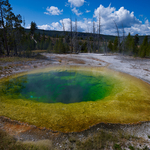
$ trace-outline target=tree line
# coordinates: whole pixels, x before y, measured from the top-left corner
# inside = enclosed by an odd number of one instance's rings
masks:
[[[130,55],[138,57],[150,57],[150,41],[148,41],[148,36],[145,36],[144,40],[143,40],[142,44],[139,44],[139,37],[137,33],[133,38],[129,33],[127,37],[120,43],[119,43],[118,39],[118,35],[113,42],[112,40],[111,42],[111,39],[108,43],[108,47],[109,51],[115,53],[115,52],[117,53],[119,52],[126,55]],[[119,46],[117,45],[119,44]]]
[[[45,50],[52,53],[79,53],[83,52],[94,53],[121,53],[126,55],[130,55],[144,57],[150,57],[150,42],[148,42],[148,38],[146,35],[141,46],[139,43],[139,36],[136,34],[133,38],[129,33],[127,37],[119,37],[119,31],[116,23],[114,21],[117,31],[118,35],[114,41],[108,41],[103,37],[101,35],[101,18],[99,12],[97,31],[93,20],[93,31],[91,34],[87,34],[86,38],[78,36],[77,25],[77,18],[75,21],[74,31],[73,28],[72,18],[70,17],[70,32],[65,31],[65,27],[62,21],[63,29],[63,36],[52,37],[45,35],[44,30],[42,34],[34,32],[38,29],[35,22],[31,22],[30,28],[30,32],[28,34],[24,29],[25,25],[25,21],[20,14],[16,15],[13,13],[12,8],[8,0],[0,0],[0,55],[15,56],[23,56],[28,57],[32,56],[32,50]]]

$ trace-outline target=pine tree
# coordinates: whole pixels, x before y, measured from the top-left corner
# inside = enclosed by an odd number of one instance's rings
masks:
[[[8,28],[10,27],[12,30],[13,23],[12,25],[12,20],[11,15],[13,14],[12,11],[11,5],[10,5],[8,0],[1,0],[0,3],[0,19],[1,17],[0,23],[0,27],[1,27],[3,31],[4,41],[4,46],[3,46],[6,50],[8,56],[9,56],[10,50],[8,44],[10,37],[8,34],[9,34]]]
[[[32,31],[30,31],[33,36],[35,31],[37,28],[38,28],[35,22],[32,21],[31,23],[30,30]]]
[[[148,56],[150,55],[149,52],[148,38],[146,35],[143,41],[143,42],[140,47],[139,56],[143,58],[143,57]]]
[[[59,43],[57,39],[54,46],[54,51],[55,53],[59,53],[59,49],[58,44]]]
[[[132,36],[131,38],[130,32],[125,40],[125,52],[129,54],[132,54],[133,52],[133,41],[134,43]]]
[[[52,44],[51,40],[48,46],[47,51],[50,52],[53,50]]]
[[[118,37],[116,37],[114,41],[113,52],[117,52],[118,50]]]
[[[113,45],[111,39],[108,44],[108,47],[110,51],[113,51]]]
[[[137,33],[134,37],[134,39],[133,52],[134,56],[138,56],[139,50],[138,46],[139,42],[139,38]]]

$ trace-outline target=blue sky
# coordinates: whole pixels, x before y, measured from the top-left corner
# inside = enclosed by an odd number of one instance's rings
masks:
[[[63,30],[62,25],[63,21],[66,31],[70,29],[70,16],[72,16],[73,26],[76,18],[78,22],[78,31],[83,32],[92,32],[93,21],[94,19],[96,27],[97,29],[99,12],[101,17],[101,33],[109,35],[116,35],[116,30],[113,21],[114,20],[118,26],[121,34],[122,30],[122,25],[124,26],[126,35],[130,32],[133,35],[137,34],[142,35],[150,35],[150,0],[128,0],[124,1],[118,0],[102,0],[104,1],[98,0],[58,0],[27,0],[23,1],[19,0],[8,0],[13,8],[13,12],[16,14],[21,14],[25,18],[26,24],[26,28],[29,28],[31,21],[35,21],[39,29],[50,30],[59,30],[59,31]]]

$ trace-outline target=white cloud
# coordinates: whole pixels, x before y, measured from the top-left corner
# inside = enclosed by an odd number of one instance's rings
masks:
[[[49,24],[38,26],[38,29],[49,30],[57,30],[62,31],[62,27],[59,22],[53,22],[52,24],[48,25]]]
[[[79,12],[79,10],[74,7],[72,10],[72,12],[76,14],[78,16],[82,15],[84,13]]]
[[[30,29],[31,25],[29,23],[28,26],[25,28]]]
[[[46,10],[48,11],[43,13],[49,15],[58,15],[62,14],[63,10],[64,9],[60,10],[59,11],[58,7],[52,6],[51,7],[47,7]]]
[[[46,24],[47,25],[44,25],[38,26],[38,29],[48,30],[52,30],[51,26]]]
[[[98,22],[99,13],[100,11],[101,21],[101,34],[113,35],[117,35],[116,28],[114,24],[113,20],[115,21],[119,29],[120,33],[121,36],[122,34],[122,24],[124,27],[125,33],[127,36],[129,32],[133,35],[137,34],[142,35],[150,35],[150,23],[148,19],[147,18],[143,24],[139,19],[138,19],[135,17],[134,12],[131,12],[123,7],[122,7],[119,9],[118,10],[110,5],[107,7],[103,7],[105,6],[101,5],[96,9],[95,10],[93,15],[95,18],[95,28],[97,32]],[[58,30],[62,31],[63,29],[62,24],[62,20],[63,20],[64,25],[65,27],[65,31],[70,31],[70,20],[69,18],[65,18],[63,19],[61,20],[57,22],[53,22],[52,24],[48,25],[38,26],[38,28],[48,30]],[[91,18],[85,18],[82,20],[77,21],[78,31],[81,32],[92,32],[93,30],[93,19]],[[75,21],[72,22],[73,26],[73,30],[74,29],[75,23]],[[77,9],[77,14],[80,13]],[[75,7],[74,12],[76,9]]]
[[[122,23],[124,27],[129,27],[135,24],[141,24],[141,21],[134,16],[134,12],[131,12],[126,9],[123,7],[122,7],[117,11],[113,6],[112,8],[110,4],[108,7],[105,8],[103,5],[101,5],[96,9],[95,9],[94,13],[94,17],[96,17],[98,19],[100,13],[101,19],[101,24],[105,25],[106,26],[110,26],[110,23],[111,25],[113,20],[117,23],[118,27],[122,27]]]
[[[72,8],[72,6],[77,7],[81,7],[85,2],[85,0],[68,0],[68,4],[69,2]]]
[[[87,13],[91,12],[91,10],[86,10],[86,14]]]
[[[86,32],[92,28],[92,24],[91,20],[84,18],[84,20],[82,21],[77,21],[77,26],[78,32]],[[70,31],[70,18],[65,18],[67,19],[60,20],[61,25],[62,24],[62,20],[63,22],[65,27],[65,31]],[[75,21],[72,21],[73,31],[75,27]]]

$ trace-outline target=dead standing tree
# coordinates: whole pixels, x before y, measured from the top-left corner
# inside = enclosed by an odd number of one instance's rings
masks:
[[[96,45],[95,40],[95,23],[93,19],[93,50],[91,51],[95,52],[96,50],[96,48],[95,43]]]
[[[89,54],[91,52],[91,48],[90,35],[89,28],[87,26],[87,32],[88,30],[87,37],[87,50]]]
[[[98,18],[99,16],[98,21],[98,52],[100,52],[100,37],[101,25],[101,19],[100,12],[99,10],[99,14]]]
[[[124,56],[125,46],[125,33],[123,23],[122,25],[122,30],[123,34],[122,47],[122,52]]]
[[[72,37],[73,37],[72,30],[72,17],[70,17],[70,33],[71,41],[70,39],[71,43],[71,54],[73,52],[73,48]]]
[[[119,54],[121,52],[120,41],[119,30],[117,25],[115,21],[113,19],[116,29],[117,29],[118,41],[118,46]]]
[[[72,41],[73,45],[73,52],[76,53],[78,52],[78,44],[77,35],[78,37],[77,28],[77,19],[75,19],[75,28],[73,38],[73,43]]]

